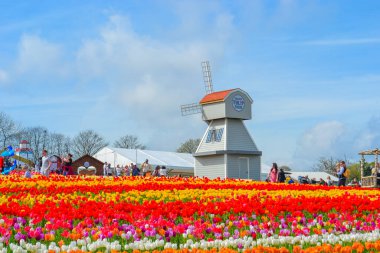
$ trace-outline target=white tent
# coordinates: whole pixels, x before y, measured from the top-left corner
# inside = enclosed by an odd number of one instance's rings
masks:
[[[261,163],[261,173],[269,174],[271,168],[272,167],[264,163]]]
[[[121,148],[105,147],[96,153],[94,157],[100,161],[110,163],[113,168],[117,165],[123,166],[128,165],[132,163],[141,165],[147,158],[152,166],[152,170],[157,165],[163,166],[163,165],[170,169],[179,170],[185,172],[193,173],[194,163],[194,159],[192,155],[193,154],[161,151],[157,151],[136,149],[127,149]]]
[[[132,163],[140,165],[147,159],[152,166],[152,170],[156,165],[165,165],[167,168],[175,170],[177,172],[182,172],[192,174],[194,173],[194,158],[192,154],[186,153],[182,153],[162,151],[145,150],[137,149],[125,149],[121,148],[105,147],[96,153],[94,157],[100,161],[110,163],[112,167],[114,167],[119,164],[121,166],[129,165]],[[270,170],[270,166],[263,163],[261,164],[262,171],[262,176],[266,177]]]
[[[298,181],[298,177],[301,176],[303,177],[307,175],[310,180],[314,178],[317,180],[315,181],[320,181],[320,177],[321,178],[326,181],[328,176],[330,176],[331,180],[334,181],[338,182],[339,179],[336,177],[325,172],[302,171],[288,171],[291,173],[290,176],[293,179]],[[261,180],[263,181],[267,178],[271,168],[272,167],[263,163],[262,164],[262,171]]]
[[[290,177],[298,181],[298,177],[301,176],[303,177],[307,175],[310,180],[314,178],[317,180],[315,181],[320,181],[320,177],[321,178],[325,181],[327,181],[327,177],[330,176],[331,180],[337,182],[339,179],[336,177],[329,174],[325,172],[316,172],[306,171],[302,172],[296,171],[289,171],[291,172]]]

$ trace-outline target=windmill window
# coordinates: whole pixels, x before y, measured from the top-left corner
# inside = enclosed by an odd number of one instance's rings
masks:
[[[212,129],[208,131],[208,134],[206,139],[206,143],[214,142],[215,138],[215,129]]]
[[[215,142],[220,142],[222,138],[223,134],[224,128],[220,128],[222,129],[213,129],[209,130],[207,135],[206,142],[206,143]]]
[[[222,138],[224,130],[224,128],[219,128],[221,129],[216,130],[216,139],[214,139],[218,142],[220,142]]]

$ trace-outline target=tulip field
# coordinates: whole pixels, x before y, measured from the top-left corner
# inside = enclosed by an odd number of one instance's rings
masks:
[[[35,175],[29,180],[20,175],[0,176],[0,252],[158,252],[183,253],[231,252],[380,252],[380,192],[376,189],[369,189],[307,185],[290,185],[238,180],[213,180],[194,178],[147,178],[137,177],[53,176],[47,177]]]

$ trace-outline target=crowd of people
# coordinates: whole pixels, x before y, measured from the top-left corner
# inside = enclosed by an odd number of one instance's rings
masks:
[[[137,164],[131,163],[130,165],[120,166],[119,164],[114,168],[112,168],[110,163],[105,162],[103,168],[103,175],[106,176],[143,176],[164,177],[168,176],[167,175],[167,170],[166,166],[156,166],[154,170],[153,170],[151,165],[149,164],[149,160],[147,159],[141,164],[141,168],[142,169],[138,168]]]
[[[281,168],[279,170],[277,163],[273,163],[267,178],[265,181],[275,183],[294,183],[294,180],[290,176],[286,176],[287,173],[290,174],[292,173],[286,172]],[[345,186],[347,180],[349,176],[349,171],[346,165],[345,161],[341,161],[336,164],[336,174],[338,178],[337,186]],[[329,175],[325,180],[321,178],[318,180],[315,178],[309,179],[308,175],[298,177],[298,182],[302,184],[317,184],[321,185],[330,186],[335,185],[333,181]],[[355,178],[353,178],[349,185],[354,186],[360,186],[360,182]]]
[[[286,175],[284,170],[283,169],[283,168],[278,169],[278,167],[277,163],[273,163],[270,171],[266,180],[267,182],[278,183],[285,183],[286,179]]]
[[[25,171],[25,177],[31,177],[31,173],[32,171],[40,173],[47,176],[52,173],[56,174],[69,175],[75,175],[72,166],[73,161],[72,158],[72,154],[69,153],[65,156],[61,157],[55,156],[61,161],[58,163],[52,164],[51,157],[48,156],[48,152],[44,149],[42,152],[42,156],[38,158],[38,162],[36,163],[34,167],[31,167],[27,164],[20,163],[14,168]],[[12,164],[11,161],[12,158],[8,157],[1,157],[0,164],[0,173],[5,169],[3,168],[11,167]]]
[[[129,165],[121,166],[118,164],[115,168],[111,167],[110,163],[105,162],[103,168],[103,176],[144,176],[163,177],[167,177],[167,171],[166,166],[157,166],[153,171],[148,159],[146,159],[144,163],[141,164],[141,170],[136,164],[132,163]],[[47,150],[43,150],[42,155],[39,159],[39,162],[36,166],[35,170],[48,177],[51,174],[74,175],[72,164],[73,164],[72,155],[68,152],[67,156],[61,157],[62,162],[60,166],[53,168],[51,160],[49,159]],[[29,176],[30,170],[26,170],[27,173],[24,175],[27,177]]]
[[[304,176],[299,176],[298,178],[298,182],[302,184],[317,184],[321,185],[330,186],[334,185],[334,183],[330,176],[327,176],[326,180],[320,178],[318,182],[316,178],[309,179],[308,175]]]
[[[74,175],[73,167],[72,166],[73,162],[71,153],[68,153],[67,155],[60,158],[62,162],[59,165],[53,166],[52,162],[48,155],[48,151],[47,150],[43,150],[42,152],[42,156],[38,159],[38,162],[35,167],[35,171],[40,173],[46,176],[48,176],[51,174],[71,175]]]
[[[141,165],[140,169],[137,164],[131,163],[130,165],[120,166],[119,164],[114,168],[112,168],[110,163],[105,162],[103,168],[103,176],[143,176],[162,177],[166,177],[168,172],[166,166],[156,166],[153,170],[147,158]],[[42,155],[39,159],[34,169],[35,171],[47,176],[51,174],[74,175],[72,154],[68,153],[67,155],[60,158],[62,162],[58,165],[52,166],[52,162],[48,155],[47,150],[43,150]],[[289,176],[290,172],[286,172],[283,168],[278,168],[277,163],[273,163],[267,178],[265,181],[275,183],[295,183],[295,180]],[[341,161],[336,164],[336,175],[338,178],[337,186],[345,186],[349,175],[349,171],[347,168],[345,161]],[[308,175],[298,177],[298,183],[305,184],[316,184],[330,186],[335,184],[329,175],[325,180],[321,178],[318,180],[315,178],[309,179]],[[31,177],[32,168],[30,168],[25,164],[23,168],[25,171],[25,177]],[[347,185],[356,186],[360,186],[360,182],[354,177],[353,180]],[[376,171],[372,170],[372,174],[380,174],[378,171],[380,167],[378,163],[375,167]]]

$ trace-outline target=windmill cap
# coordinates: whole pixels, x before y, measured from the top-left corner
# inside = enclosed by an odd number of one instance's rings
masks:
[[[208,94],[204,97],[202,99],[200,102],[200,104],[205,104],[219,102],[224,101],[224,99],[233,91],[237,89],[230,89],[228,90],[227,90],[215,92]]]

